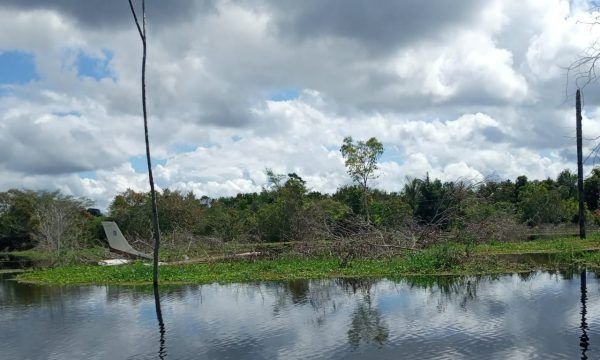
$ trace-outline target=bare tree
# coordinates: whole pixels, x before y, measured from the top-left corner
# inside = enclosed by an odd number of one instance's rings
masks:
[[[59,252],[66,248],[73,248],[78,246],[84,237],[83,231],[84,221],[82,214],[89,201],[60,196],[58,193],[45,193],[40,196],[35,212],[35,219],[38,224],[35,236],[39,247]]]
[[[153,264],[153,284],[158,285],[158,261],[160,245],[160,232],[158,218],[156,195],[153,177],[150,150],[148,131],[146,92],[146,83],[145,85],[146,73],[147,45],[146,28],[145,0],[142,0],[142,25],[140,25],[132,0],[128,0],[133,17],[142,42],[143,51],[142,60],[142,76],[141,80],[142,96],[143,120],[144,125],[145,141],[147,163],[152,205],[152,218],[154,245]]]
[[[595,40],[579,54],[575,61],[566,67],[567,75],[565,90],[567,99],[573,94],[570,92],[571,84],[575,84],[576,96],[580,95],[580,103],[583,103],[581,92],[589,85],[596,82],[599,78],[598,67],[600,64],[600,40]],[[580,23],[588,25],[592,27],[600,25],[600,6],[594,6],[589,9],[590,13],[594,14],[590,21],[580,21]],[[600,154],[600,142],[596,142],[592,149],[583,160],[584,164],[588,159],[592,158],[594,165]],[[594,141],[600,140],[600,136],[589,139],[583,138],[583,140]]]
[[[598,81],[597,67],[600,57],[600,41],[597,40],[588,46],[578,58],[567,67],[567,93],[569,88],[569,82],[572,78],[576,88],[576,131],[578,179],[577,183],[579,206],[578,219],[579,225],[579,234],[582,239],[586,238],[585,229],[585,215],[584,200],[583,163],[591,157],[597,157],[600,152],[600,143],[596,144],[588,155],[583,161],[582,146],[583,139],[582,132],[582,109],[581,92],[588,84]],[[592,20],[585,23],[591,26],[595,26],[600,25],[600,15],[595,15]],[[589,10],[597,13],[600,7],[595,7]],[[588,140],[598,140],[600,137],[597,138]]]

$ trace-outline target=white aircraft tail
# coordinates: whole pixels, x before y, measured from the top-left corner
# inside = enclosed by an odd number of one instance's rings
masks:
[[[110,248],[118,252],[137,257],[148,259],[152,259],[152,256],[145,254],[134,249],[127,241],[121,232],[119,228],[115,222],[111,221],[110,222],[104,221],[102,224],[105,233],[107,237]]]

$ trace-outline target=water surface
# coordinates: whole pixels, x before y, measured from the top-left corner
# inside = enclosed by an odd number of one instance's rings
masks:
[[[159,326],[152,287],[87,286],[78,287],[44,287],[17,283],[4,277],[0,282],[0,359],[211,359],[399,359],[559,359],[600,358],[600,282],[595,274],[589,273],[583,290],[580,274],[533,273],[526,275],[508,275],[493,277],[443,277],[435,279],[411,278],[400,280],[323,280],[220,285],[161,287],[160,292],[163,327]]]

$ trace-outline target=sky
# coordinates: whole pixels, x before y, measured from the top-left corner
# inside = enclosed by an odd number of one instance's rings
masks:
[[[358,0],[187,0],[169,1],[147,0],[148,53],[147,88],[151,148],[156,186],[214,197],[261,190],[266,185],[266,167],[283,174],[297,172],[313,191],[330,192],[350,182],[339,149],[345,135],[361,141],[376,136],[386,147],[373,188],[398,192],[408,178],[429,176],[446,180],[513,179],[522,174],[533,180],[554,177],[564,169],[575,170],[574,77],[565,70],[600,38],[600,26],[590,25],[600,13],[593,11],[593,3],[583,0],[460,0],[381,0],[376,3]],[[87,197],[104,209],[116,194],[129,189],[148,191],[141,103],[141,43],[126,0],[0,0],[0,192],[8,189],[59,190],[68,195]],[[584,87],[584,153],[590,153],[600,135],[600,87],[594,83]],[[586,173],[595,163],[593,156],[586,163]]]

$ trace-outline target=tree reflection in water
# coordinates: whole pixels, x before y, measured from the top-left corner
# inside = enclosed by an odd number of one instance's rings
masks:
[[[589,338],[587,334],[588,325],[586,319],[587,310],[586,306],[587,298],[587,287],[586,270],[584,269],[580,275],[580,282],[581,298],[580,296],[581,304],[581,326],[580,324],[581,332],[580,340],[581,354],[581,360],[588,360],[587,353],[589,342]]]
[[[413,277],[406,277],[405,282],[412,288],[430,289],[430,297],[437,299],[438,303],[437,309],[441,312],[445,311],[446,307],[449,303],[458,303],[463,310],[466,310],[467,304],[477,298],[477,289],[482,279],[482,276],[417,276]]]
[[[390,331],[381,312],[377,307],[374,286],[380,280],[370,279],[336,279],[333,287],[329,281],[319,280],[294,280],[275,286],[276,301],[274,305],[274,315],[279,316],[283,309],[288,306],[301,306],[309,303],[317,315],[316,325],[321,326],[330,314],[337,312],[339,305],[353,303],[355,307],[351,314],[347,334],[348,343],[355,349],[360,346],[372,344],[383,345],[389,341]],[[404,283],[411,288],[427,289],[430,297],[438,303],[438,311],[444,311],[449,304],[455,304],[466,311],[472,301],[476,301],[478,289],[482,282],[494,280],[494,276],[439,276],[435,277],[408,277],[395,280],[396,284]],[[586,271],[580,273],[581,285],[581,306],[580,343],[581,359],[588,359],[589,342],[587,317],[587,296]],[[516,275],[524,282],[531,281],[540,273],[520,273]],[[573,279],[577,273],[572,271],[555,272],[556,276],[566,279]],[[164,326],[159,319],[161,330],[161,348],[164,348]]]
[[[166,332],[163,320],[161,307],[160,300],[160,296],[158,284],[155,283],[153,287],[154,293],[155,307],[157,319],[159,327],[159,332],[160,336],[159,341],[159,348],[158,355],[159,359],[164,360],[167,355],[165,344],[165,332]]]
[[[375,343],[382,345],[389,339],[389,330],[382,318],[380,311],[372,305],[371,293],[371,289],[374,282],[372,279],[340,279],[339,284],[347,290],[351,289],[354,294],[360,292],[363,297],[352,314],[352,320],[347,334],[350,345],[355,348],[364,343],[364,344]]]
[[[275,283],[271,284],[276,297],[273,307],[273,313],[275,317],[279,316],[285,312],[288,306],[301,306],[308,303],[313,310],[316,316],[313,321],[317,326],[321,326],[325,324],[328,317],[338,311],[339,307],[343,305],[346,301],[350,301],[350,297],[344,296],[345,294],[342,287],[336,286],[331,286],[330,280],[292,280],[282,283]]]

